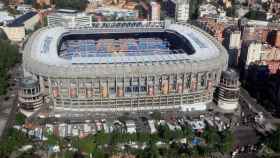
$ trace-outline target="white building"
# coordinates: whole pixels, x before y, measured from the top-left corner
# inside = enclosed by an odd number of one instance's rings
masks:
[[[67,125],[63,123],[64,124],[59,124],[58,129],[60,138],[61,137],[65,137],[66,135],[66,133]]]
[[[98,120],[95,120],[95,124],[96,128],[97,131],[101,131],[103,127],[102,123]]]
[[[199,8],[199,13],[200,17],[202,17],[206,15],[210,15],[208,14],[214,15],[218,14],[217,9],[216,7],[210,4],[204,4],[206,5],[201,5]]]
[[[56,12],[51,14],[47,17],[48,26],[57,26],[74,27],[88,27],[92,26],[92,16],[88,15],[84,13],[78,13],[77,11],[73,10],[60,9]]]
[[[79,125],[74,124],[73,126],[72,124],[72,130],[71,133],[72,131],[72,136],[79,136],[80,134],[80,132]]]
[[[13,41],[14,42],[20,42],[24,39],[25,35],[25,31],[24,27],[1,27],[7,36],[9,40]]]
[[[7,36],[9,40],[16,42],[21,42],[25,37],[27,29],[28,30],[34,30],[34,29],[36,25],[39,22],[40,18],[39,14],[36,12],[29,12],[27,13],[22,15],[11,21],[5,25],[1,27],[3,29]]]
[[[25,13],[29,12],[33,10],[32,5],[22,4],[23,5],[19,5],[16,7],[17,8],[15,9],[21,13]]]
[[[6,11],[0,11],[0,23],[5,23],[5,22],[14,20],[14,17],[9,15],[10,14]]]
[[[89,3],[95,3],[102,4],[103,0],[88,0]]]
[[[262,45],[263,44],[256,42],[254,42],[250,44],[247,51],[246,62],[246,66],[249,66],[252,62],[259,61],[261,57]]]
[[[189,0],[177,0],[176,3],[176,14],[175,12],[176,16],[175,14],[176,18],[176,21],[183,22],[187,21],[189,18]]]
[[[241,32],[239,31],[235,31],[230,34],[229,48],[232,49],[240,49],[241,45]]]
[[[224,33],[224,43],[226,48],[227,48],[229,56],[229,60],[228,62],[229,66],[238,66],[240,58],[241,44],[241,31],[237,30],[230,28],[232,29],[227,29]]]
[[[150,131],[152,134],[157,132],[157,130],[155,126],[155,121],[153,120],[148,120],[148,124],[150,129]]]
[[[127,133],[134,134],[132,133],[136,133],[136,126],[134,121],[133,120],[129,120],[125,122],[126,127],[127,131]]]
[[[8,25],[5,26],[10,27],[16,27],[23,26],[25,30],[33,30],[40,20],[40,15],[36,12],[29,12],[27,13],[26,13],[17,17],[13,20],[6,24]]]
[[[116,16],[116,19],[123,18],[128,19],[137,20],[139,16],[138,11],[139,10],[133,10],[120,8],[113,6],[103,6],[105,7],[101,7],[94,9],[94,13],[96,14],[100,14],[105,17]]]
[[[188,122],[193,130],[201,130],[205,128],[206,126],[204,120],[196,120]]]
[[[5,6],[3,2],[0,2],[0,9],[3,9]]]
[[[159,21],[160,19],[160,9],[161,7],[159,3],[151,1],[153,2],[150,3],[151,7],[151,21]]]

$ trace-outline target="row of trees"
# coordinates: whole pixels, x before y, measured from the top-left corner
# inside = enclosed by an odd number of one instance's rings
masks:
[[[85,10],[86,7],[88,2],[87,0],[54,0],[54,4],[56,5],[56,8],[68,9],[81,10]]]
[[[206,157],[210,155],[214,152],[228,153],[232,150],[234,141],[233,142],[233,137],[232,132],[228,130],[221,132],[211,128],[207,128],[203,134],[200,136],[205,139],[206,143],[207,144],[203,144],[192,146],[192,147],[187,144],[183,144],[179,142],[174,142],[167,146],[160,147],[156,146],[154,141],[150,140],[147,147],[143,150],[137,150],[133,153],[138,156],[136,157],[143,158],[149,158],[154,157],[152,158],[164,157],[162,158],[177,157],[185,158],[190,157]],[[190,129],[185,127],[184,129],[183,127],[183,134],[187,140],[189,140],[196,136]],[[165,128],[164,126],[160,128]],[[159,130],[159,134],[160,136],[160,132]]]
[[[276,131],[271,135],[267,137],[266,138],[265,143],[272,149],[276,152],[280,152],[280,129],[276,129],[278,130]]]
[[[280,106],[280,71],[279,71],[275,74],[270,74],[267,66],[250,65],[248,69],[248,76],[244,77],[244,82],[243,84],[246,89],[250,94],[253,97],[258,101],[258,103],[265,107],[268,111],[272,112],[273,116],[279,117]]]
[[[31,141],[25,133],[22,133],[22,132],[12,128],[7,131],[8,135],[1,140],[0,147],[0,157],[3,158],[8,158],[12,152],[18,149],[24,145],[25,145],[31,142]]]
[[[50,0],[50,4],[55,4],[57,8],[68,9],[81,10],[81,11],[85,9],[87,5],[88,1],[86,0]],[[50,7],[43,3],[44,4],[40,4],[35,0],[25,0],[24,2],[25,4],[29,4],[33,6],[34,8],[39,9],[45,9],[49,7]]]
[[[234,137],[232,131],[228,130],[225,130],[220,132],[213,128],[211,128],[207,127],[202,135],[203,138],[205,139],[209,152],[217,152],[226,153],[230,152],[233,148],[234,144]]]
[[[267,17],[266,12],[256,10],[252,9],[245,15],[246,18],[254,20],[259,20],[266,21],[266,15]]]
[[[233,137],[232,132],[228,130],[220,132],[215,129],[207,127],[205,131],[201,134],[196,134],[189,126],[185,126],[180,130],[170,130],[167,125],[160,125],[156,128],[158,129],[158,133],[154,134],[144,133],[139,133],[131,134],[119,132],[116,131],[111,133],[98,132],[97,134],[86,137],[87,138],[80,139],[77,137],[70,140],[72,145],[80,151],[86,153],[91,154],[98,157],[104,157],[121,152],[129,153],[135,155],[140,158],[148,158],[152,157],[154,158],[161,157],[165,158],[174,157],[179,157],[202,156],[209,156],[211,153],[216,152],[227,153],[231,151],[233,147]],[[135,142],[141,144],[146,144],[145,149],[134,149],[129,146],[125,146],[125,150],[120,150],[118,145],[123,143],[126,144],[131,142]],[[49,145],[53,145],[58,144],[63,148],[64,144],[69,144],[63,139],[54,137],[50,137],[48,143]],[[191,140],[196,137],[202,137],[206,142],[199,145],[190,145]],[[181,143],[177,140],[181,139],[186,137],[187,143]],[[155,144],[160,141],[165,143],[159,146]]]
[[[12,44],[7,40],[2,40],[1,38],[0,43],[0,96],[6,94],[7,90],[7,89],[9,86],[8,81],[7,81],[9,77],[8,72],[10,68],[20,61],[20,57],[18,51],[18,49],[16,45]]]
[[[190,148],[183,144],[174,142],[167,147],[158,147],[154,144],[150,143],[144,150],[139,150],[135,152],[135,155],[140,158],[151,158],[151,157],[155,158],[159,158],[159,157],[163,158],[178,157],[182,158],[199,157],[205,157],[209,156],[208,150],[206,146],[200,146],[200,145]]]
[[[204,1],[200,0],[190,0],[190,6],[189,10],[190,18],[194,20],[198,18],[199,14],[199,7],[202,3]]]
[[[110,155],[122,152],[130,153],[140,158],[156,158],[160,157],[164,158],[175,157],[181,157],[183,158],[197,156],[208,156],[212,152],[218,151],[227,152],[232,148],[232,135],[230,131],[219,132],[215,130],[211,129],[207,129],[205,133],[201,136],[206,139],[207,145],[198,145],[191,147],[187,144],[183,144],[179,142],[168,143],[165,145],[160,147],[156,145],[156,142],[160,140],[162,136],[165,137],[166,130],[165,126],[162,126],[158,134],[151,135],[143,133],[133,134],[123,134],[117,133],[107,134],[103,132],[97,133],[96,135],[92,136],[82,139],[76,138],[72,138],[71,141],[74,147],[78,148],[80,152],[84,152],[100,158],[107,157]],[[26,134],[20,132],[14,129],[10,129],[9,134],[3,141],[0,146],[0,157],[2,158],[8,157],[11,152],[26,144],[30,142]],[[134,141],[139,141],[146,142],[147,146],[144,150],[140,149],[133,149],[128,146],[126,146],[124,151],[121,151],[116,148],[116,144],[121,143],[117,141],[125,142]],[[66,151],[62,148],[67,144],[64,139],[57,138],[53,137],[49,137],[48,145],[53,145],[57,144],[61,146],[62,151]],[[183,129],[186,138],[190,138],[195,135],[187,127],[185,130]],[[216,149],[212,148],[217,145]],[[106,144],[110,144],[109,148]],[[278,148],[279,146],[279,140],[278,142]],[[279,139],[280,134],[278,134]],[[275,142],[277,142],[278,138]],[[275,145],[277,148],[277,144]]]

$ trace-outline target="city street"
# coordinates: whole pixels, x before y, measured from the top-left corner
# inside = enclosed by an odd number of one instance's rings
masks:
[[[233,131],[235,139],[235,144],[239,146],[243,146],[247,145],[256,144],[258,139],[256,131],[252,128],[251,127],[243,126],[239,126],[235,128],[234,129]]]
[[[258,104],[256,100],[250,96],[250,95],[244,88],[240,87],[240,99],[241,103],[246,104],[250,109],[251,110],[256,113],[262,112],[265,118],[268,119],[273,119],[273,117],[270,112],[269,112],[263,108],[260,104]]]

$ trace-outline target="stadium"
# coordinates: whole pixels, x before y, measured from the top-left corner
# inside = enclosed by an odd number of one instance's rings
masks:
[[[176,110],[189,111],[206,110],[206,104],[212,101],[214,88],[220,81],[221,72],[227,68],[228,57],[226,51],[221,44],[208,34],[196,27],[189,24],[172,23],[169,21],[130,21],[126,22],[101,22],[93,23],[92,27],[86,28],[46,27],[35,32],[26,43],[23,56],[23,65],[26,76],[31,76],[39,81],[40,89],[47,97],[50,101],[51,114],[67,116],[80,116],[91,115],[95,113],[129,112],[163,110]]]

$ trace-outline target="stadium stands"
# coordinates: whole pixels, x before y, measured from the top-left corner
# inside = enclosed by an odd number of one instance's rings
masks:
[[[170,54],[176,52],[171,51],[169,47],[170,43],[168,41],[156,38],[146,38],[132,39],[128,38],[126,39],[119,39],[115,40],[113,39],[85,40],[67,40],[63,42],[60,48],[59,56],[66,59],[70,59],[74,57],[105,57],[118,55],[137,56],[160,54]]]

